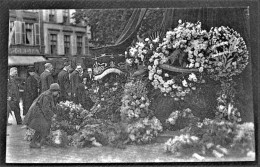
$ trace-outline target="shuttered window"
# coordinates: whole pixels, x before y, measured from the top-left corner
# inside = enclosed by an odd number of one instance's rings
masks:
[[[14,21],[10,22],[9,23],[9,35],[11,39],[8,40],[11,40],[11,44],[15,44],[15,30],[13,32],[14,27],[15,28],[14,23],[15,25]]]
[[[35,23],[34,25],[34,29],[35,39],[34,38],[35,42],[35,45],[40,45],[40,28],[39,23]]]
[[[20,21],[16,21],[14,22],[15,28],[15,44],[21,44],[22,42],[22,23]]]

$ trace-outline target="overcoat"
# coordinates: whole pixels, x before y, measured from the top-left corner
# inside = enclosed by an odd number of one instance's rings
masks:
[[[43,92],[49,89],[51,84],[55,82],[54,81],[52,74],[48,71],[46,70],[40,75],[41,83],[41,92]]]
[[[49,133],[49,132],[51,125],[52,116],[54,115],[56,108],[54,103],[54,99],[50,90],[46,90],[48,91],[43,92],[39,97],[35,99],[24,119],[23,124],[37,131],[44,133]]]
[[[68,93],[72,92],[71,91],[71,89],[69,77],[69,72],[68,72],[64,70],[62,70],[58,75],[58,83],[60,87],[60,94],[61,100],[68,100],[69,96],[68,98]]]
[[[36,73],[33,75],[28,75],[30,76],[26,79],[25,86],[23,102],[23,115],[27,115],[26,114],[28,111],[30,107],[34,100],[38,97],[39,93],[38,91],[40,86],[40,78]]]

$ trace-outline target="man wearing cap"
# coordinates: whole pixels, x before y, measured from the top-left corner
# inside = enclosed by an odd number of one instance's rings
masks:
[[[24,119],[24,120],[23,124],[29,127],[30,128],[35,130],[35,133],[30,144],[31,149],[32,148],[40,148],[45,142],[47,136],[49,135],[51,126],[52,117],[54,116],[56,108],[54,101],[54,98],[58,97],[60,89],[59,85],[56,83],[54,83],[50,85],[50,89],[44,92],[37,98],[35,100],[29,109],[29,110]]]
[[[64,65],[63,71],[62,69],[58,75],[58,83],[60,86],[61,91],[60,96],[60,100],[63,101],[69,100],[71,95],[71,90],[69,76],[69,71],[71,68],[70,64],[68,63],[70,62],[65,62]]]
[[[20,101],[19,86],[18,82],[16,81],[18,74],[17,69],[16,67],[12,67],[10,70],[10,78],[8,82],[8,102],[10,107],[12,111],[14,111],[15,116],[17,124],[17,125],[21,125],[22,123],[22,121],[20,113],[20,108],[19,103]]]
[[[40,81],[40,77],[35,71],[34,66],[29,66],[27,72],[28,70],[28,76],[25,83],[24,97],[23,100],[23,115],[26,115],[27,111],[28,113],[29,108],[33,102],[38,96],[39,95]]]
[[[76,69],[73,71],[70,77],[71,85],[71,92],[73,100],[77,105],[79,102],[79,98],[78,100],[79,94],[79,86],[81,82],[82,84],[82,80],[83,81],[81,76],[83,75],[83,67],[82,69],[81,65],[77,65]]]
[[[51,63],[47,63],[43,66],[45,66],[45,71],[40,75],[41,83],[41,92],[43,92],[49,89],[51,84],[54,83],[54,80],[52,75],[53,67]]]

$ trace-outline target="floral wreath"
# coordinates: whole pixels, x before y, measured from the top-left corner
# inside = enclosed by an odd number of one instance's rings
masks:
[[[176,99],[174,100],[184,100],[184,96],[192,90],[196,90],[195,83],[205,83],[205,80],[202,80],[202,75],[201,75],[204,70],[204,65],[207,61],[206,55],[208,44],[208,35],[206,31],[201,29],[201,25],[200,21],[195,24],[187,22],[183,23],[179,19],[179,26],[172,31],[168,31],[166,34],[166,38],[164,38],[162,43],[157,47],[156,51],[149,60],[150,64],[148,67],[149,73],[149,80],[151,80],[153,85],[155,89],[159,88],[162,93],[166,96],[167,94]],[[172,69],[165,64],[168,63],[173,64],[177,56],[183,56],[179,58],[181,58],[182,62],[179,62],[181,66],[187,69],[191,69],[185,73],[175,74],[166,68]],[[200,72],[199,78],[194,72]]]
[[[222,27],[212,27],[209,33],[209,56],[208,58],[209,60],[206,66],[207,70],[207,71],[210,75],[210,77],[216,80],[218,80],[225,77],[225,78],[229,78],[236,75],[240,74],[245,68],[248,63],[249,55],[249,51],[248,53],[247,47],[242,37],[234,30],[228,27],[220,26]]]

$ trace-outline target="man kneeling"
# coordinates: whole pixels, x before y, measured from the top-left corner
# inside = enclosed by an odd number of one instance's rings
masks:
[[[51,124],[52,117],[54,116],[56,107],[54,101],[54,99],[58,96],[60,91],[60,87],[57,83],[53,83],[52,85],[51,83],[49,90],[46,91],[39,95],[34,101],[29,109],[29,110],[24,119],[24,120],[23,124],[35,130],[35,132],[31,142],[30,145],[31,148],[41,148],[41,146],[45,143],[46,139],[50,132]]]

